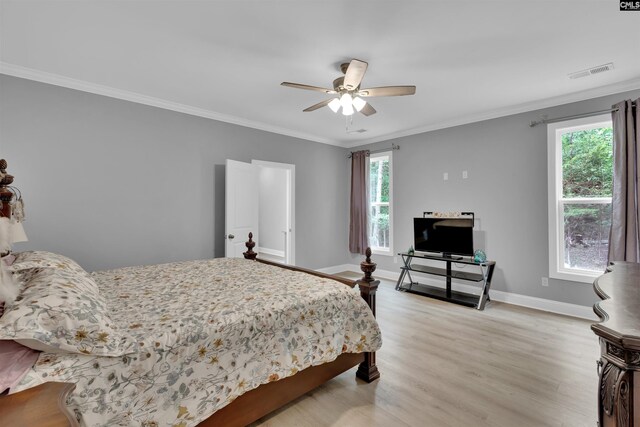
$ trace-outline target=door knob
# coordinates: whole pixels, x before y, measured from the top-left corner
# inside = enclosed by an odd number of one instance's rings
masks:
[[[232,234],[230,234],[226,237],[228,237],[228,239],[234,239],[235,236]]]

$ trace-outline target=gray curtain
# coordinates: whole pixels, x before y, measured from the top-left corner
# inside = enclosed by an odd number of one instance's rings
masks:
[[[640,116],[638,106],[640,99],[634,102],[627,100],[617,103],[612,107],[618,111],[612,111],[613,131],[613,180],[612,219],[610,235],[608,261],[621,261],[640,262],[640,222],[639,201],[640,197],[639,176],[640,151],[638,145],[640,138]]]
[[[368,225],[367,174],[367,170],[366,165],[367,161],[368,151],[352,152],[351,183],[350,220],[349,239],[349,249],[351,253],[355,253],[364,254],[368,244]]]

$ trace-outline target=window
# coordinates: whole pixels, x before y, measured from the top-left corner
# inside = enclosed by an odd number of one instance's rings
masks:
[[[392,249],[392,152],[370,154],[369,161],[369,241],[372,251],[376,253],[391,255]]]
[[[555,123],[548,126],[549,217],[549,239],[550,277],[590,283],[605,270],[607,261],[609,232],[611,221],[611,209],[613,178],[613,136],[611,118],[607,115],[593,117]]]

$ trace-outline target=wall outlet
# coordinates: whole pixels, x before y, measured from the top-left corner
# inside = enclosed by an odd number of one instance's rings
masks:
[[[444,173],[443,174],[443,180],[446,181],[448,180],[448,173],[446,172]]]
[[[549,281],[548,277],[542,277],[541,284],[544,287],[548,287],[549,285]]]
[[[464,170],[463,172],[462,170],[462,177],[463,179],[467,179],[468,177],[468,171]]]

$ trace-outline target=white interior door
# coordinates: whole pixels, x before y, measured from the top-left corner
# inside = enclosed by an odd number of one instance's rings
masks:
[[[262,229],[262,238],[260,248],[260,256],[265,259],[287,264],[295,265],[295,165],[257,160],[251,162],[259,168],[258,173],[261,178],[258,186],[262,194],[259,193],[259,199],[261,204],[259,221]],[[285,182],[278,180],[278,186],[284,188],[273,189],[265,188],[265,185],[272,185],[272,180],[264,179],[264,169],[286,174]],[[285,194],[284,198],[278,197],[269,200],[269,196],[274,194],[273,190]],[[281,240],[282,246],[278,245],[271,248],[268,243],[273,243],[274,238]],[[275,209],[282,217],[274,221],[271,214]],[[271,203],[277,203],[278,206],[270,206]]]
[[[258,227],[259,209],[258,171],[257,167],[251,164],[227,159],[225,174],[225,228],[226,232],[225,257],[242,257],[246,249],[245,243],[248,239],[249,232],[253,232],[253,239],[258,247],[259,232]]]

